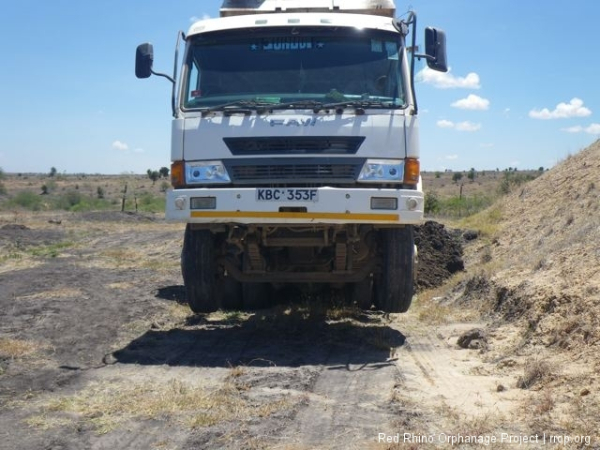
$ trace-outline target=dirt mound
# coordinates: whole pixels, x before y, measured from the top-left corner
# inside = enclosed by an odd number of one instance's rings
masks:
[[[452,274],[464,270],[462,239],[460,231],[450,231],[446,229],[444,225],[433,221],[428,221],[420,226],[415,226],[415,240],[418,250],[417,280],[416,285],[417,290],[421,290],[441,286]]]
[[[521,187],[495,206],[502,211],[502,218],[492,244],[485,251],[489,253],[496,269],[488,291],[488,302],[482,302],[509,322],[519,323],[528,330],[528,342],[571,348],[585,346],[600,342],[600,200],[600,141],[566,160],[540,177]]]

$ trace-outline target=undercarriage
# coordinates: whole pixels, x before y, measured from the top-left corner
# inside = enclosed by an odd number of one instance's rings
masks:
[[[364,309],[374,307],[389,312],[405,312],[410,305],[413,293],[415,253],[412,226],[381,228],[363,224],[296,226],[221,225],[217,226],[187,225],[182,256],[182,269],[189,305],[196,312],[207,312],[219,309],[258,309],[270,306],[269,292],[271,285],[289,283],[327,283],[333,287],[344,288],[349,301]]]

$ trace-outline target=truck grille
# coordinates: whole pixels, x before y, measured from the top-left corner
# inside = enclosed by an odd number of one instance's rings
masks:
[[[265,161],[266,164],[258,165],[256,159],[251,166],[247,160],[243,162],[233,161],[226,162],[227,169],[234,184],[303,184],[314,184],[318,185],[331,184],[349,184],[354,183],[364,163],[364,159],[350,161],[346,159],[334,162],[330,158],[322,163],[313,163],[314,159],[310,162],[296,161],[288,159],[281,161],[273,160]]]
[[[319,136],[315,137],[295,136],[289,137],[247,137],[225,138],[223,140],[233,155],[261,155],[272,154],[276,155],[289,154],[333,154],[338,155],[351,154],[355,154],[365,139],[363,136]]]

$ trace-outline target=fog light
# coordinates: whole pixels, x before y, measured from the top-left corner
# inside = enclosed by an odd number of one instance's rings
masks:
[[[416,198],[412,197],[408,199],[407,198],[406,205],[408,210],[412,211],[416,210],[419,204],[418,200]]]
[[[216,209],[216,197],[194,197],[190,199],[190,209],[195,210],[212,209]]]
[[[175,207],[180,210],[181,210],[185,209],[186,199],[183,197],[179,197],[174,200]]]
[[[382,210],[380,209],[389,210],[398,210],[398,203],[397,198],[391,198],[371,197],[371,209],[376,210]]]

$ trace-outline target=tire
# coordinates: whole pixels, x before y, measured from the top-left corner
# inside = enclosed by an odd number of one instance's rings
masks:
[[[380,247],[382,251],[382,264],[381,272],[377,275],[375,285],[375,303],[379,309],[389,313],[402,313],[407,312],[411,304],[414,291],[414,236],[412,226],[401,228],[380,230]]]
[[[243,310],[255,310],[270,308],[270,300],[269,296],[270,292],[270,285],[267,283],[248,283],[242,283]]]
[[[185,232],[181,261],[182,270],[187,302],[191,310],[196,313],[203,313],[216,311],[220,305],[216,293],[217,265],[216,263],[214,238],[209,230],[194,230],[188,225]]]
[[[373,303],[373,290],[372,281],[371,277],[367,277],[366,279],[360,282],[348,285],[348,290],[350,302],[352,305],[356,304],[360,309],[365,310],[369,310]]]

